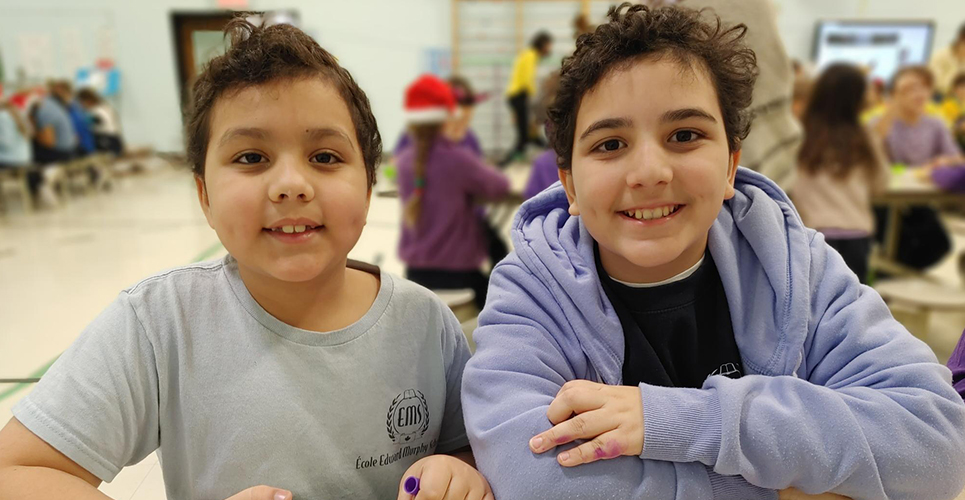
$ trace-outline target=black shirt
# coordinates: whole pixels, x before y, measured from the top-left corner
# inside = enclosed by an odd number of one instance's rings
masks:
[[[691,276],[679,281],[651,288],[635,288],[614,281],[603,269],[597,248],[596,264],[604,289],[620,320],[625,335],[625,358],[623,366],[623,385],[637,385],[642,382],[655,386],[700,388],[708,376],[720,374],[736,379],[742,375],[741,359],[735,339],[723,285],[711,254],[707,252],[701,265]]]

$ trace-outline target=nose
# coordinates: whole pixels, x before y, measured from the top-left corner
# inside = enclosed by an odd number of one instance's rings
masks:
[[[314,199],[314,189],[304,170],[311,167],[304,165],[300,165],[297,160],[282,160],[272,166],[273,174],[269,186],[269,197],[272,202],[281,203],[286,201],[297,200],[303,202],[308,202]]]
[[[626,177],[628,187],[635,188],[651,188],[670,183],[673,177],[673,170],[667,157],[663,154],[658,146],[651,144],[645,144],[637,147],[635,151],[631,154]]]

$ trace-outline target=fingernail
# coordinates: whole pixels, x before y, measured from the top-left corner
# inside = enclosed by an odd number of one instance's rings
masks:
[[[283,492],[279,491],[274,494],[274,500],[291,500],[291,494],[287,492]]]
[[[560,462],[566,462],[570,459],[570,454],[568,452],[564,452],[560,454],[559,454],[558,458]]]
[[[530,444],[531,448],[535,451],[536,451],[540,450],[544,441],[543,437],[538,436],[531,439]]]

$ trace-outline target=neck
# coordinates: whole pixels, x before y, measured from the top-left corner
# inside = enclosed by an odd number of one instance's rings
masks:
[[[345,292],[350,286],[349,271],[344,260],[324,271],[315,278],[304,282],[286,282],[239,266],[239,273],[247,289],[258,304],[273,316],[293,327],[316,331],[330,331],[345,327],[359,318],[347,319],[347,311],[357,309],[348,305],[346,301],[351,294]]]
[[[702,240],[684,250],[676,259],[665,264],[651,267],[644,267],[634,264],[618,254],[609,251],[600,246],[600,257],[603,268],[611,278],[628,283],[645,284],[656,283],[670,279],[686,271],[695,265],[703,256],[707,246],[707,236],[705,235]]]
[[[898,118],[902,121],[909,124],[914,124],[918,122],[922,117],[925,114],[918,110],[908,110],[898,109]]]

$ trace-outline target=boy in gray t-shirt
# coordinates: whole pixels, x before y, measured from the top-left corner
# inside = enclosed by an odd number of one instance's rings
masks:
[[[434,294],[416,285],[346,259],[364,227],[381,144],[367,98],[344,69],[308,36],[289,25],[258,28],[239,18],[227,26],[232,48],[212,61],[193,89],[194,106],[187,120],[188,158],[194,170],[202,210],[230,254],[225,259],[166,271],[125,290],[83,333],[31,393],[14,408],[14,418],[0,433],[0,498],[77,499],[105,498],[95,488],[158,449],[169,499],[252,500],[410,498],[400,487],[410,476],[422,482],[418,499],[493,500],[487,481],[475,470],[464,427],[460,401],[461,377],[470,352],[457,319]]]

